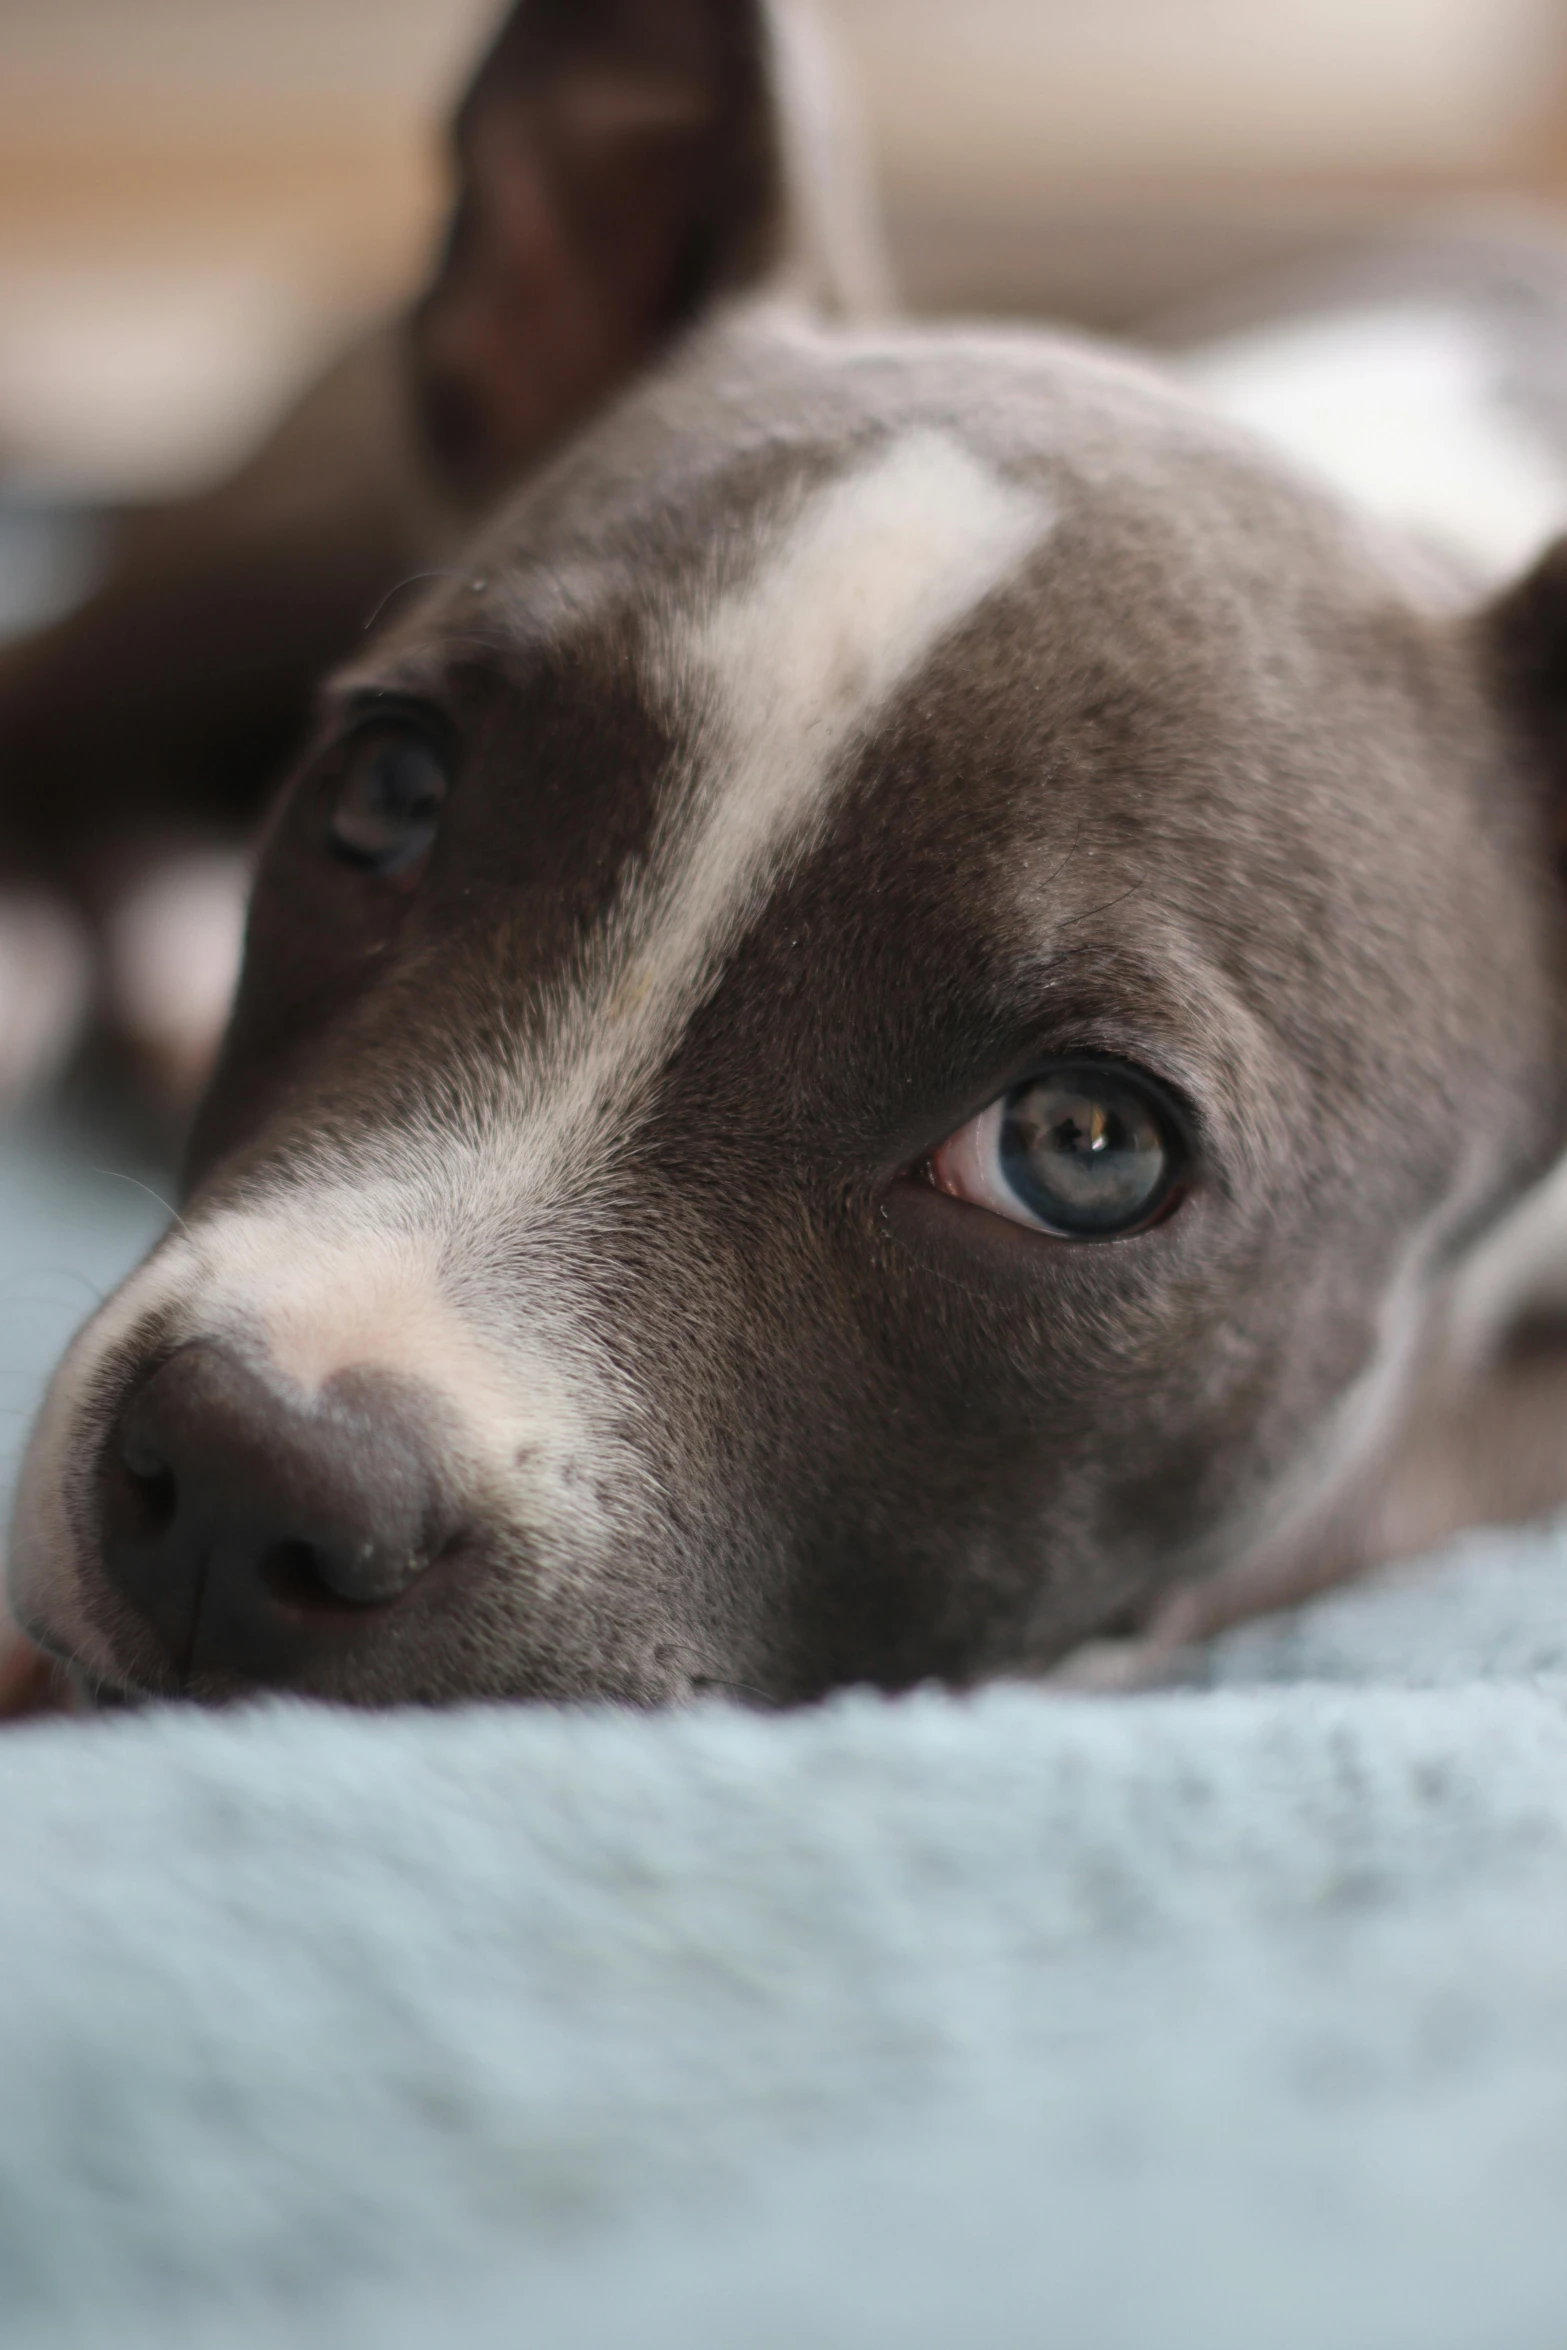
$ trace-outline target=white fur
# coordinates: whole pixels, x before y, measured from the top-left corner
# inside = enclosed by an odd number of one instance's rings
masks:
[[[547,1504],[558,1521],[574,1464],[588,1456],[603,1459],[607,1442],[568,1339],[544,1336],[560,1311],[535,1278],[523,1281],[527,1309],[506,1314],[504,1333],[484,1330],[482,1314],[464,1311],[463,1286],[450,1276],[440,1214],[421,1221],[395,1189],[334,1186],[197,1224],[173,1285],[186,1318],[204,1333],[263,1351],[279,1374],[310,1397],[341,1372],[367,1365],[406,1376],[458,1407],[466,1463],[481,1481],[522,1506]],[[569,1508],[580,1517],[580,1493]]]
[[[813,499],[752,587],[714,606],[670,652],[671,689],[684,707],[696,694],[717,711],[708,748],[709,781],[703,806],[631,976],[631,990],[666,1032],[678,1026],[745,922],[816,838],[850,748],[956,624],[1014,572],[1047,532],[1050,516],[1037,495],[1005,483],[939,432],[918,432],[898,443],[871,468]]]

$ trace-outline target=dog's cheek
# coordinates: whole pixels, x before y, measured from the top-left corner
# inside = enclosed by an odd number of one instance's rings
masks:
[[[1210,1360],[1223,1306],[1200,1290],[1178,1315],[1163,1281],[1117,1276],[1104,1251],[1074,1250],[1003,1284],[890,1246],[878,1281],[857,1280],[858,1314],[839,1338],[827,1333],[799,1369],[791,1412],[799,1431],[796,1476],[815,1524],[793,1567],[792,1636],[808,1682],[863,1677],[898,1685],[930,1674],[961,1681],[983,1671],[1047,1662],[1147,1595],[1172,1560],[1224,1517],[1232,1493],[1266,1472],[1267,1441],[1250,1406],[1253,1382],[1239,1363],[1223,1376]],[[772,1408],[782,1421],[792,1401],[782,1386]]]

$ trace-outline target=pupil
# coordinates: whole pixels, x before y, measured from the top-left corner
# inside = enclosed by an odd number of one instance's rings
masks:
[[[1061,1071],[1029,1082],[1007,1102],[1000,1138],[1001,1172],[1020,1202],[1043,1223],[1066,1234],[1103,1234],[1123,1230],[1145,1218],[1168,1185],[1171,1157],[1164,1117],[1157,1103],[1133,1083],[1103,1071]]]
[[[396,872],[420,857],[435,833],[446,790],[444,771],[434,753],[421,742],[405,740],[384,741],[365,747],[347,777],[332,817],[332,840],[338,851],[351,861],[384,873]]]
[[[373,761],[368,781],[371,810],[390,831],[416,819],[432,805],[424,756],[406,745],[385,748]]]

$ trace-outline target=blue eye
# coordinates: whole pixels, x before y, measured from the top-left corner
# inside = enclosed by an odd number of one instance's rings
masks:
[[[383,878],[409,873],[427,853],[434,840],[449,789],[444,764],[430,743],[415,730],[378,730],[364,734],[352,747],[331,808],[327,833],[333,852],[345,861]]]
[[[1105,1239],[1141,1228],[1169,1203],[1180,1180],[1184,1155],[1179,1130],[1159,1087],[1129,1071],[1086,1060],[1059,1063],[1007,1092],[943,1144],[930,1163],[937,1188],[1021,1224],[1064,1238]]]

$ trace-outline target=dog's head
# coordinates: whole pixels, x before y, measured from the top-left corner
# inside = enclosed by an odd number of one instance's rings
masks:
[[[469,106],[467,220],[420,328],[431,415],[465,481],[488,482],[538,433],[525,361],[546,327],[573,406],[623,388],[489,520],[463,562],[327,690],[316,746],[282,796],[264,846],[238,1014],[198,1132],[185,1217],[66,1358],[33,1439],[18,1512],[13,1588],[29,1627],[104,1684],[218,1696],[260,1684],[360,1700],[607,1693],[641,1702],[717,1685],[790,1701],[857,1678],[890,1686],[1043,1665],[1179,1580],[1233,1565],[1321,1503],[1392,1407],[1432,1283],[1567,1138],[1559,795],[1567,588],[1559,565],[1477,616],[1441,572],[1296,481],[1154,377],[1085,347],[1033,338],[830,327],[772,290],[789,238],[761,27],[745,8],[593,10],[593,73],[578,73],[564,10],[525,9]],[[703,312],[654,360],[649,287],[661,287],[721,184],[725,240],[702,248]],[[530,270],[564,152],[581,267]],[[643,21],[679,27],[662,58]]]

